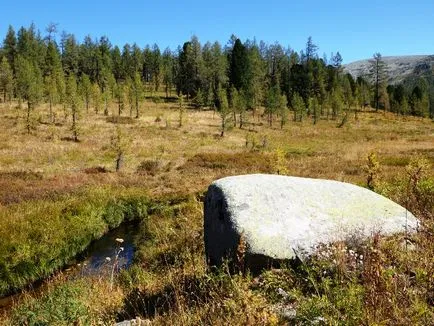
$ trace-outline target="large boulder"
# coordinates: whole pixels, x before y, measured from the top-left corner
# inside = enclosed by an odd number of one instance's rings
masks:
[[[242,252],[244,256],[243,260],[251,270],[261,269],[271,262],[292,259],[296,257],[303,258],[313,252],[318,245],[356,237],[363,239],[376,233],[387,234],[416,231],[418,220],[406,209],[390,200],[367,189],[350,184],[337,181],[272,175],[255,174],[228,177],[215,181],[209,186],[204,205],[204,234],[206,254],[209,264],[219,266],[225,259],[232,260]]]

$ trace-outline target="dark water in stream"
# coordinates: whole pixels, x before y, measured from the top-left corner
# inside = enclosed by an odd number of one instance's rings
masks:
[[[122,224],[117,228],[108,232],[108,233],[98,240],[91,244],[82,257],[86,257],[80,262],[81,274],[90,275],[96,275],[103,274],[116,263],[116,271],[127,268],[131,265],[134,256],[136,239],[140,234],[140,224],[130,222]],[[117,242],[116,239],[123,239],[122,243]]]

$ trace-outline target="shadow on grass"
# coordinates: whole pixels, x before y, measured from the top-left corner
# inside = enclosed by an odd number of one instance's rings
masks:
[[[164,314],[180,305],[192,307],[201,305],[213,299],[213,295],[218,289],[218,284],[206,276],[200,277],[190,276],[168,285],[156,293],[149,293],[136,288],[129,293],[124,300],[124,309],[118,316],[118,320],[122,320],[134,318],[139,315],[144,318],[152,318]]]

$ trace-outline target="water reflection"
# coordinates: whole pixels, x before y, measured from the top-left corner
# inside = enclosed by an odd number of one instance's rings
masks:
[[[86,259],[81,264],[81,275],[93,275],[104,274],[112,269],[115,263],[115,271],[127,268],[131,265],[134,256],[136,239],[140,234],[140,226],[136,223],[125,223],[113,230],[112,230],[91,245],[86,252]],[[117,239],[123,239],[122,243],[115,240]],[[123,250],[120,249],[122,246]]]

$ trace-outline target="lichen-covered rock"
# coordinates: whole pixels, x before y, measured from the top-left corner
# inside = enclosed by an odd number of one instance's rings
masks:
[[[243,245],[241,249],[250,268],[260,268],[271,259],[278,260],[286,260],[311,254],[319,244],[324,244],[355,237],[360,238],[368,237],[376,233],[387,234],[416,231],[418,220],[404,208],[390,200],[367,189],[350,184],[336,181],[273,175],[254,174],[228,177],[215,181],[210,185],[205,199],[204,216],[204,234],[206,255],[210,264],[219,266],[226,259],[233,259],[240,250],[240,238]]]

